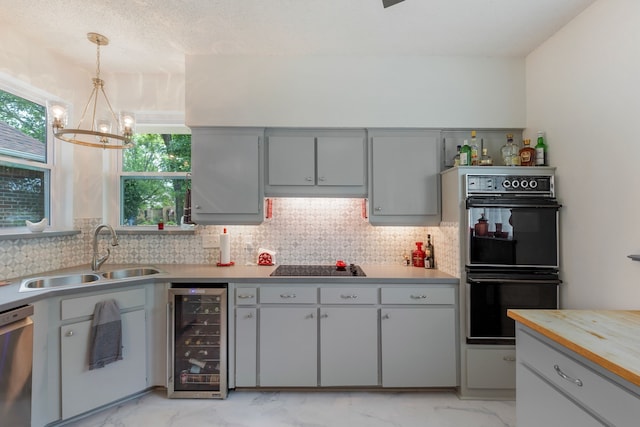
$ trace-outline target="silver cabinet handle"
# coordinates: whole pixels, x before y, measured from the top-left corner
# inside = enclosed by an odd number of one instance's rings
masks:
[[[314,181],[313,180],[313,178],[308,176],[306,178],[305,176],[305,181],[310,182]]]
[[[382,317],[382,319],[390,319],[390,318],[389,314],[384,314]]]
[[[304,318],[308,319],[314,319],[314,315],[315,314],[311,313]]]
[[[567,375],[562,371],[558,365],[554,365],[554,368],[558,375],[562,378],[568,381],[573,383],[578,386],[581,387],[583,386],[583,382],[579,379],[575,379]]]
[[[342,294],[339,296],[343,299],[357,299],[357,295],[355,294],[348,295]]]
[[[319,317],[323,318],[327,318],[329,317],[327,313],[324,313]]]
[[[237,298],[242,299],[251,299],[255,297],[253,294],[239,294],[237,297]]]
[[[287,299],[296,298],[296,294],[280,294],[280,297],[284,299]]]
[[[245,319],[252,319],[254,317],[253,312],[251,312],[245,316]]]
[[[514,362],[516,361],[516,357],[512,356],[505,356],[504,355],[503,360],[509,362]]]
[[[201,206],[199,205],[195,205],[195,209],[201,209]]]
[[[66,336],[70,337],[74,335],[74,334],[73,330],[69,330],[66,334]]]
[[[374,210],[377,211],[382,211],[382,207],[375,207]]]
[[[423,294],[421,295],[410,295],[410,298],[415,300],[418,299],[426,299],[427,297],[428,296]]]
[[[326,181],[326,179],[323,175],[322,177],[319,177],[318,180],[322,182]]]

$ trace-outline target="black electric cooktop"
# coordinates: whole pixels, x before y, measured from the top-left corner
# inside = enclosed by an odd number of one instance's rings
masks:
[[[272,272],[270,276],[350,276],[367,277],[363,270],[359,266],[352,264],[341,268],[330,265],[280,265]]]

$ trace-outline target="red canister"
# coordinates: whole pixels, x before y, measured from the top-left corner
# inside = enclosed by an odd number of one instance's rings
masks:
[[[422,249],[423,242],[416,242],[417,249],[413,250],[412,253],[413,266],[416,267],[420,267],[424,268],[424,263],[425,253]]]

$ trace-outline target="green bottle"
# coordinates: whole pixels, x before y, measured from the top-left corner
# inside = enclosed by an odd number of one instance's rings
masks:
[[[471,148],[468,143],[468,140],[464,140],[464,145],[461,147],[460,152],[460,166],[470,166],[472,161],[472,152]]]
[[[537,143],[535,147],[536,154],[535,157],[535,166],[548,166],[547,155],[547,144],[545,143],[544,132],[540,130],[537,135]]]

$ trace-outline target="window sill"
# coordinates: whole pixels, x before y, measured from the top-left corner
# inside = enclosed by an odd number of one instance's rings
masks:
[[[34,239],[41,238],[46,238],[77,235],[82,231],[73,229],[65,230],[46,229],[42,232],[31,232],[25,227],[16,227],[14,228],[8,228],[0,230],[0,240]]]
[[[129,227],[122,227],[115,230],[118,235],[195,235],[195,227],[187,229],[184,229],[179,226],[165,226],[164,230],[160,230],[155,226],[133,226]]]

